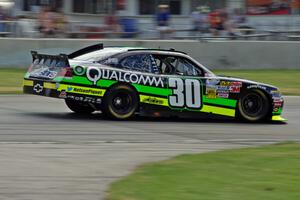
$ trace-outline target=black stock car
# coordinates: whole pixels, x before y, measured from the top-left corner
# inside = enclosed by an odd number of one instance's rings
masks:
[[[32,51],[33,62],[24,79],[24,93],[60,98],[64,99],[68,107],[73,111],[79,113],[91,113],[99,109],[110,117],[118,119],[126,119],[131,117],[135,114],[155,116],[188,116],[193,117],[204,116],[221,116],[241,119],[253,122],[264,120],[284,120],[280,116],[283,105],[283,99],[278,89],[273,86],[237,78],[217,76],[185,53],[173,50],[150,49],[123,47],[111,47],[103,48],[103,44],[97,44],[82,49],[68,55],[62,54],[56,56],[39,54]]]

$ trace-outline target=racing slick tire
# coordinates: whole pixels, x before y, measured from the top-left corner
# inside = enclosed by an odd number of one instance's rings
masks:
[[[238,114],[238,118],[249,122],[256,122],[266,120],[269,114],[270,108],[270,102],[268,98],[264,92],[260,90],[248,90],[246,94],[245,92],[241,97],[238,102],[238,111],[237,109]]]
[[[138,107],[139,101],[138,96],[135,90],[131,87],[127,85],[116,85],[111,88],[106,92],[103,103],[103,110],[106,115],[111,118],[121,120],[125,120],[130,118],[133,117]]]
[[[74,112],[80,114],[89,114],[95,111],[95,109],[93,108],[88,104],[73,100],[69,99],[65,99],[65,102],[68,108]]]

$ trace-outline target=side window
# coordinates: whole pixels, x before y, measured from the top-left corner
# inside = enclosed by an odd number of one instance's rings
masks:
[[[202,72],[195,64],[184,58],[172,56],[159,56],[161,57],[155,56],[156,63],[160,63],[158,64],[157,65],[159,70],[161,74],[175,74],[185,76],[202,76],[203,73]]]
[[[130,70],[135,71],[151,73],[159,73],[156,62],[152,56],[153,55],[147,54],[139,54],[135,55],[132,55],[127,57],[122,60],[120,64],[121,68]]]
[[[173,56],[162,56],[164,57],[160,57],[160,65],[158,67],[161,74],[174,74],[176,70],[175,70],[176,68],[177,58]]]
[[[202,74],[201,70],[198,67],[194,66],[194,64],[187,60],[183,58],[178,58],[176,69],[176,74],[184,75],[185,76],[201,76]]]
[[[109,57],[109,58],[99,61],[99,63],[105,65],[113,67],[117,67],[118,65],[118,58],[114,57]]]

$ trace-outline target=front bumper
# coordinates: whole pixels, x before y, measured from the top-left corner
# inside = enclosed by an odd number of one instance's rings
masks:
[[[279,115],[275,115],[277,116],[272,116],[272,119],[270,120],[277,122],[275,121],[280,122],[285,122],[288,120],[284,118]]]

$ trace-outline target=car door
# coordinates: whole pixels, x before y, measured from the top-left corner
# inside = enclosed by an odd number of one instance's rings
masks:
[[[168,74],[168,88],[172,90],[172,94],[168,98],[169,102],[169,106],[173,109],[186,110],[201,110],[202,106],[203,83],[203,71],[191,61],[183,57],[173,56],[168,56],[162,61],[166,69],[163,68],[163,64],[161,69],[163,74]]]

